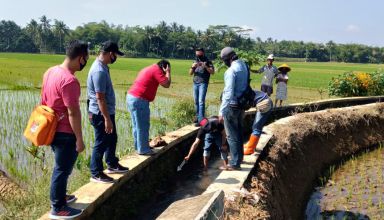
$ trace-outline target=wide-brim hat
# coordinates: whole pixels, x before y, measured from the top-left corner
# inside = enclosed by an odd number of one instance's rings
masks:
[[[291,72],[291,69],[288,65],[284,63],[285,64],[280,65],[278,68],[279,71],[282,71],[282,69],[286,68],[288,73],[290,70]]]

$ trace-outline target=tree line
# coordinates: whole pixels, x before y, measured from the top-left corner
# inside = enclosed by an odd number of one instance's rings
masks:
[[[205,30],[195,30],[175,22],[168,24],[164,20],[153,26],[127,26],[110,24],[105,21],[98,22],[92,22],[79,26],[72,30],[62,21],[49,19],[44,15],[37,20],[33,19],[22,28],[13,21],[0,20],[0,52],[58,53],[64,53],[66,42],[75,39],[80,39],[89,43],[91,51],[96,53],[101,42],[108,40],[116,41],[128,57],[150,57],[157,58],[161,57],[187,59],[191,59],[194,55],[194,48],[203,47],[211,58],[215,58],[221,49],[227,45],[245,51],[250,51],[260,54],[267,54],[272,53],[277,57],[291,58],[299,60],[325,62],[329,61],[363,63],[382,63],[384,59],[384,47],[374,47],[358,44],[338,44],[332,41],[325,43],[318,43],[286,40],[278,41],[271,38],[264,40],[258,37],[254,39],[250,38],[251,29],[245,29],[240,27],[224,25],[211,25]]]

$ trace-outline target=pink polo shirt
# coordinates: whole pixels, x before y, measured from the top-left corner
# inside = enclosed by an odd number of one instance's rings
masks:
[[[54,66],[47,70],[43,78],[43,88],[41,96],[41,104],[46,105],[52,108],[55,112],[59,118],[56,132],[74,133],[69,122],[68,113],[68,107],[79,107],[80,105],[79,101],[81,92],[80,88],[80,84],[76,77],[67,69],[63,68],[59,66]]]
[[[148,67],[147,67],[140,71],[134,83],[128,91],[128,93],[136,97],[144,99],[150,102],[153,101],[156,95],[159,84],[160,84],[164,83],[167,79],[167,78],[163,72],[157,64],[154,64]]]

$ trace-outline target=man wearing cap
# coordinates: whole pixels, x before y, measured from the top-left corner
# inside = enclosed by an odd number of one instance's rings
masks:
[[[259,73],[264,73],[261,84],[261,91],[262,91],[268,94],[269,97],[273,92],[273,79],[277,76],[278,72],[278,70],[276,66],[274,64],[273,66],[274,56],[275,55],[271,54],[267,57],[267,64],[262,67],[258,70],[251,70],[252,72]]]
[[[193,75],[193,84],[194,98],[196,114],[195,126],[199,126],[199,122],[204,118],[205,114],[205,99],[209,82],[210,76],[212,74],[214,74],[214,67],[211,61],[205,56],[205,52],[203,48],[198,48],[195,52],[196,58],[189,71],[189,75]]]
[[[94,128],[95,136],[95,141],[90,163],[91,177],[91,182],[109,183],[113,182],[113,178],[110,177],[103,172],[104,169],[102,159],[105,153],[105,160],[108,167],[106,173],[123,173],[128,171],[128,168],[122,166],[118,163],[119,159],[115,155],[117,140],[117,136],[115,120],[115,95],[109,69],[108,64],[113,64],[116,60],[118,55],[124,55],[119,49],[117,44],[111,41],[107,41],[102,44],[100,53],[92,65],[89,71],[87,82],[88,101],[89,105],[88,109],[90,122]]]
[[[221,52],[220,57],[228,68],[224,74],[224,89],[222,95],[222,101],[219,113],[220,118],[224,120],[224,124],[232,160],[229,163],[228,170],[238,170],[243,159],[243,120],[244,110],[238,107],[238,97],[240,97],[247,87],[248,83],[248,69],[244,61],[240,60],[233,49],[230,47],[225,47]]]
[[[254,90],[255,94],[254,103],[255,103],[257,112],[252,126],[252,132],[250,136],[249,140],[244,146],[244,154],[247,155],[253,154],[259,141],[260,135],[261,137],[263,127],[267,121],[270,115],[272,107],[273,107],[273,103],[269,96],[265,93],[261,91]]]
[[[221,158],[223,162],[223,166],[220,167],[221,170],[226,170],[228,161],[227,157],[228,155],[227,148],[226,135],[223,123],[220,121],[218,116],[212,116],[209,118],[203,118],[199,123],[200,128],[198,131],[196,139],[192,145],[188,154],[184,159],[188,161],[203,139],[204,141],[203,163],[205,172],[208,168],[208,162],[211,150],[212,145],[216,145],[221,153]]]

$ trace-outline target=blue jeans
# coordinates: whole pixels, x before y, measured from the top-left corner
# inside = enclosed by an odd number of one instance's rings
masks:
[[[240,165],[243,160],[244,153],[243,146],[243,122],[244,110],[239,109],[237,108],[233,108],[228,106],[223,109],[224,126],[227,135],[227,139],[231,155],[231,160],[229,164],[234,167],[240,167]]]
[[[219,132],[211,132],[213,133],[208,133],[205,135],[205,139],[204,150],[203,156],[208,157],[210,156],[211,149],[212,145],[216,145],[218,148],[221,154],[221,158],[222,160],[226,160],[228,156],[228,152],[223,150],[222,147],[222,134]]]
[[[91,175],[94,176],[103,171],[104,168],[102,160],[105,153],[105,161],[109,167],[116,167],[118,163],[119,159],[115,156],[117,141],[117,137],[115,119],[115,115],[110,115],[113,125],[113,130],[111,134],[107,134],[105,131],[105,124],[104,117],[100,114],[93,114],[90,123],[94,127],[95,139],[94,147],[92,152],[90,165]]]
[[[196,113],[196,117],[199,123],[204,117],[205,115],[205,101],[208,85],[208,83],[194,83],[193,87],[194,93],[194,100]]]
[[[128,94],[127,97],[127,106],[129,111],[131,115],[132,125],[132,130],[134,141],[134,146],[136,151],[140,154],[144,154],[150,152],[151,150],[149,146],[149,139],[150,117],[150,110],[148,101]]]
[[[264,113],[262,113],[258,111],[256,114],[252,127],[252,134],[259,137],[261,136],[263,127],[268,119],[271,113],[271,110],[268,111]],[[271,106],[273,106],[273,104],[271,100],[269,100]]]
[[[76,151],[76,138],[74,134],[58,132],[55,135],[55,136],[51,145],[52,151],[54,152],[55,162],[51,180],[50,193],[50,198],[53,209],[56,210],[60,209],[62,206],[66,205],[66,196],[67,184],[68,178],[72,171],[79,152]]]

